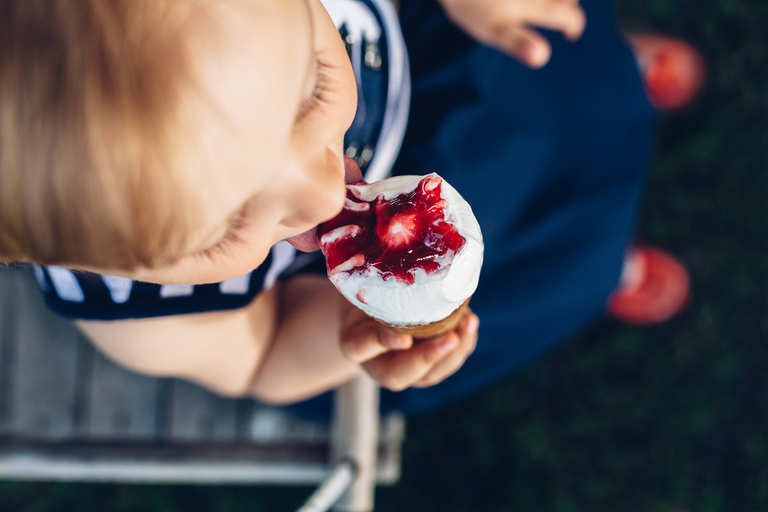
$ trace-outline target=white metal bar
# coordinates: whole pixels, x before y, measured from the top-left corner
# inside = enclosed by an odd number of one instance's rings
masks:
[[[246,484],[258,483],[271,484],[315,484],[322,481],[329,474],[328,465],[321,463],[295,462],[254,463],[240,462],[213,462],[199,463],[192,461],[186,462],[137,460],[133,461],[100,461],[69,459],[57,459],[33,453],[0,456],[0,479],[19,480],[52,480],[75,481],[142,483]]]
[[[332,430],[332,462],[348,458],[357,462],[359,470],[351,488],[343,495],[333,509],[338,512],[368,512],[373,510],[377,460],[377,449],[379,437],[379,388],[376,382],[367,375],[363,373],[335,391],[334,414]]]
[[[357,464],[350,459],[344,459],[338,463],[332,472],[316,491],[310,496],[302,507],[296,512],[327,512],[351,486],[358,471]]]

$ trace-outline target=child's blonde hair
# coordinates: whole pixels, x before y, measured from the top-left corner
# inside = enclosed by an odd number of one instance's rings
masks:
[[[193,195],[179,175],[179,152],[186,135],[181,96],[190,78],[186,29],[195,1],[169,0],[0,0],[0,260],[121,268],[153,266],[167,261],[183,246],[194,218]]]

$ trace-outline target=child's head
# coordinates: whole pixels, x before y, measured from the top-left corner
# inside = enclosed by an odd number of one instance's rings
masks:
[[[344,203],[343,136],[355,113],[355,82],[340,37],[318,0],[46,0],[0,0],[0,261],[22,260],[65,265],[159,282],[211,282],[238,276],[259,265],[275,242],[302,233],[334,215]]]

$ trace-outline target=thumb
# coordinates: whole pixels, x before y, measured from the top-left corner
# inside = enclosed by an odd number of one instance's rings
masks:
[[[363,317],[341,328],[341,349],[348,358],[357,363],[363,363],[391,350],[406,350],[412,346],[413,341],[411,336],[399,333],[367,317]]]

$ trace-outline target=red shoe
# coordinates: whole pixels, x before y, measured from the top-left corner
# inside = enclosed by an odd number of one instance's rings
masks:
[[[685,41],[662,36],[650,35],[630,36],[629,41],[634,53],[644,80],[646,91],[650,102],[659,109],[675,109],[683,107],[691,101],[702,87],[706,73],[706,64],[700,53]]]
[[[657,249],[646,246],[638,246],[629,250],[626,257],[620,285],[611,295],[607,303],[607,310],[610,315],[627,323],[638,325],[650,325],[663,322],[673,317],[684,309],[689,299],[690,283],[688,274],[684,266],[671,256]]]

